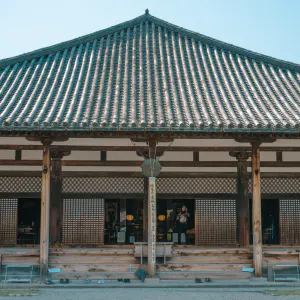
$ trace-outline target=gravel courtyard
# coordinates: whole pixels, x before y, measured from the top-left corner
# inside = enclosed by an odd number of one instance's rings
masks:
[[[237,290],[226,291],[221,289],[186,289],[188,288],[182,289],[153,288],[145,289],[124,288],[106,289],[108,288],[100,289],[42,289],[39,296],[27,297],[20,297],[24,300],[32,300],[36,299],[41,300],[69,300],[86,300],[101,299],[110,300],[108,299],[117,300],[170,300],[213,300],[241,300],[239,299],[247,300],[274,299],[274,296],[264,294],[262,291],[256,290],[252,292],[244,292]],[[287,300],[292,299],[299,299],[299,296],[276,296],[275,299],[278,300],[283,299]],[[5,297],[5,299],[16,299],[16,297]]]

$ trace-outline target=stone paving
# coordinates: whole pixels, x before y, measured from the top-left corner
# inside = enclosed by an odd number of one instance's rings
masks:
[[[171,288],[173,289],[165,288],[162,289],[158,288],[145,288],[141,289],[125,288],[103,289],[99,288],[95,289],[77,289],[73,288],[63,289],[42,289],[39,296],[27,297],[25,296],[21,298],[24,300],[32,300],[36,299],[41,300],[84,300],[105,300],[151,300],[201,300],[262,300],[274,299],[274,296],[264,294],[263,290],[247,291],[241,291],[237,289],[228,290],[222,289],[183,289]],[[299,299],[299,296],[276,296],[276,300],[286,299],[284,300],[295,299]],[[2,299],[15,299],[15,297],[6,297]]]

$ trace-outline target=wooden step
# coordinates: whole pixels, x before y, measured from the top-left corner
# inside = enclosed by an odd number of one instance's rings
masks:
[[[201,255],[207,255],[211,256],[216,255],[252,255],[252,250],[250,249],[246,249],[240,248],[242,249],[218,248],[214,249],[200,248],[192,248],[178,247],[176,246],[172,251],[173,256],[177,256],[196,255],[194,256]]]
[[[77,256],[65,255],[67,256],[50,256],[49,259],[49,263],[52,264],[76,264],[80,263],[85,264],[132,264],[139,263],[140,260],[132,255],[114,256],[107,256],[109,255],[102,256],[98,256],[94,255],[94,256],[87,255]]]
[[[206,255],[196,256],[190,255],[192,256],[173,256],[172,258],[168,258],[167,261],[168,264],[185,263],[189,264],[190,263],[216,263],[237,264],[235,263],[242,264],[249,264],[253,263],[253,258],[248,256],[249,255],[216,255],[214,256],[210,255]]]
[[[51,256],[62,256],[66,255],[77,256],[82,256],[86,255],[91,256],[101,256],[105,255],[112,256],[132,255],[133,257],[134,253],[134,248],[97,248],[89,249],[83,248],[85,249],[69,248],[61,248],[57,249],[50,249],[49,254]]]
[[[136,279],[135,275],[134,277],[134,272],[62,272],[60,273],[52,274],[50,279],[57,279],[66,278],[76,280],[83,280],[85,279],[98,280],[102,279],[107,280],[115,280],[119,278],[125,278]]]
[[[204,281],[205,278],[210,278],[213,280],[236,280],[249,279],[253,277],[253,273],[239,272],[214,272],[210,271],[204,272],[206,271],[198,272],[187,272],[183,271],[179,272],[175,271],[168,272],[158,272],[158,275],[161,280],[195,280],[195,278],[200,278]]]
[[[88,273],[97,272],[128,272],[131,265],[132,271],[135,272],[140,266],[139,264],[51,264],[50,263],[49,268],[60,268],[62,272],[90,272]]]
[[[39,264],[39,256],[4,256],[3,254],[2,259],[2,265],[16,264],[21,265],[26,265],[30,264],[31,265],[35,265]]]
[[[162,272],[163,271],[242,271],[242,269],[247,267],[248,268],[252,267],[252,264],[223,264],[219,263],[219,264],[214,263],[208,264],[209,263],[191,264],[192,263],[187,264],[178,263],[178,264],[157,265],[157,270]]]

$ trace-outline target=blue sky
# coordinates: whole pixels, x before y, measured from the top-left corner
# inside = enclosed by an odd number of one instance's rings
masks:
[[[0,59],[13,56],[48,46],[94,32],[136,17],[144,13],[145,9],[149,8],[150,14],[174,24],[241,47],[281,59],[290,61],[300,64],[300,0],[294,0],[181,0],[153,0],[149,1],[121,0],[84,0],[0,0]]]

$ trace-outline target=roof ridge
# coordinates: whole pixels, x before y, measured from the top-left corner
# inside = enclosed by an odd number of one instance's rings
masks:
[[[133,26],[147,19],[150,15],[146,12],[146,13],[136,18],[109,27],[104,29],[99,30],[95,32],[88,34],[66,41],[53,45],[45,47],[18,55],[0,60],[0,69],[7,66],[11,64],[15,64],[21,61],[28,60],[45,55],[48,55],[54,52],[74,46],[81,43],[84,43],[108,34],[115,31],[118,31],[129,26]]]
[[[274,64],[277,66],[281,66],[287,69],[292,69],[299,72],[300,70],[300,64],[280,59],[267,55],[238,46],[228,43],[222,41],[205,35],[179,26],[153,16],[149,14],[149,19],[157,23],[162,26],[166,27],[174,31],[174,30],[189,36],[194,39],[199,41],[204,42],[213,46],[221,48],[230,52],[235,52],[236,54],[240,54],[256,60],[264,61],[270,64]]]
[[[116,31],[120,31],[124,28],[131,27],[147,20],[151,21],[157,25],[162,26],[168,29],[190,37],[196,40],[224,50],[238,54],[260,61],[286,69],[288,69],[300,72],[300,64],[287,61],[263,54],[238,46],[224,42],[219,40],[194,31],[173,24],[149,14],[149,10],[146,9],[145,13],[136,18],[118,24],[80,37],[56,44],[15,56],[0,60],[0,69],[2,69],[9,65],[46,55],[77,45],[81,43],[85,43],[99,37],[107,35]]]

